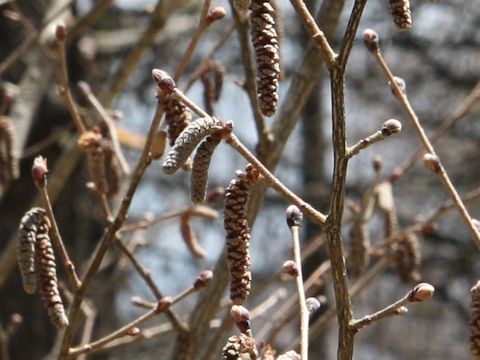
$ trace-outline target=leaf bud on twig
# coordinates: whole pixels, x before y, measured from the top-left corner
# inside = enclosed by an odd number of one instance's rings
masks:
[[[31,172],[33,180],[36,186],[40,187],[44,187],[46,184],[46,178],[48,171],[47,162],[46,158],[41,157],[43,156],[39,156],[34,159],[34,160]]]
[[[221,7],[220,5],[209,10],[207,17],[207,21],[210,23],[220,20],[225,17],[226,13],[226,12],[225,8]]]
[[[59,22],[56,27],[55,31],[55,35],[58,40],[60,41],[64,41],[66,38],[67,34],[67,30],[66,26],[64,22]]]
[[[204,287],[210,282],[213,277],[213,272],[209,270],[207,270],[199,273],[199,274],[193,285],[193,287],[197,290]]]
[[[300,227],[303,219],[303,214],[296,205],[291,205],[287,208],[286,212],[286,216],[287,224],[290,228],[296,226],[296,227]]]
[[[311,316],[320,309],[321,305],[320,301],[314,297],[310,297],[306,299],[306,304],[308,311],[310,315]]]
[[[409,300],[412,302],[421,302],[426,300],[432,296],[435,290],[435,289],[431,284],[427,283],[419,283],[412,289],[409,295]]]
[[[282,271],[287,274],[294,278],[295,278],[299,275],[299,271],[297,266],[295,262],[291,260],[289,260],[285,262],[282,267]]]
[[[370,29],[366,29],[363,33],[363,37],[364,43],[368,51],[372,52],[376,52],[380,50],[379,41],[379,37],[377,33],[374,30]]]
[[[439,158],[434,155],[430,153],[426,153],[423,157],[424,166],[429,170],[437,174],[441,171],[441,168]]]
[[[394,80],[396,84],[403,94],[406,94],[406,84],[404,80],[401,78],[396,76],[395,75]],[[395,86],[390,82],[389,82],[392,93],[394,96],[398,96]]]
[[[167,72],[159,69],[154,69],[153,68],[152,73],[153,78],[156,83],[157,87],[166,94],[170,94],[176,87],[175,81],[173,79]]]
[[[389,136],[393,134],[396,134],[401,132],[402,126],[401,122],[395,119],[388,119],[382,126],[382,127],[381,131],[384,136]]]

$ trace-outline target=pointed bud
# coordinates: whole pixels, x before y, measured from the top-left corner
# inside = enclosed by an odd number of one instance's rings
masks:
[[[379,37],[377,33],[374,30],[370,29],[366,29],[363,34],[363,38],[366,48],[371,52],[377,52],[379,49]]]
[[[219,7],[215,7],[209,10],[207,17],[207,21],[210,22],[210,23],[215,21],[220,20],[225,17],[226,13],[226,11],[224,7],[218,6]]]
[[[41,156],[37,156],[34,160],[31,172],[33,180],[36,186],[40,187],[44,187],[46,184],[46,177],[48,173],[47,160]]]
[[[176,87],[175,81],[173,79],[167,72],[159,69],[154,69],[153,68],[152,73],[153,78],[156,83],[157,87],[162,91],[167,94],[170,94]]]
[[[406,94],[406,84],[405,82],[402,78],[398,77],[395,76],[394,79],[395,82],[398,87],[403,94]],[[390,82],[390,87],[393,95],[396,96],[398,95],[396,91],[396,88]]]
[[[424,166],[429,170],[437,174],[441,171],[441,168],[439,158],[434,155],[430,153],[426,153],[423,157]]]
[[[66,38],[67,34],[67,30],[66,26],[64,22],[59,22],[56,27],[55,34],[56,38],[60,41],[64,41]]]
[[[419,283],[412,289],[409,295],[409,300],[412,302],[421,302],[426,300],[432,296],[435,290],[433,286],[431,284],[425,283]]]
[[[382,126],[382,127],[381,131],[384,136],[389,136],[393,134],[396,134],[401,132],[402,126],[401,122],[395,119],[388,119]]]
[[[300,227],[303,219],[303,215],[302,213],[297,206],[293,205],[291,205],[287,208],[286,213],[287,226],[291,227],[295,226]]]
[[[206,271],[204,271],[200,272],[195,282],[194,281],[193,287],[197,290],[206,286],[210,281],[213,277],[213,272],[208,270]]]
[[[133,327],[131,328],[127,331],[127,335],[132,337],[136,336],[140,333],[140,329],[137,327]]]

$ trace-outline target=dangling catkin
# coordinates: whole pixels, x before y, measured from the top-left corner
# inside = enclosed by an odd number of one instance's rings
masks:
[[[230,297],[234,305],[240,305],[244,303],[249,295],[251,283],[251,275],[248,269],[250,262],[249,246],[250,234],[250,230],[247,220],[246,207],[250,190],[257,180],[259,176],[258,172],[250,163],[246,169],[246,173],[237,170],[237,178],[231,181],[226,191],[225,198],[225,203],[224,226],[226,232],[227,252],[231,277]]]
[[[281,355],[276,359],[278,360],[301,360],[301,356],[296,352],[292,350],[289,351]]]
[[[202,203],[205,198],[206,191],[208,186],[208,171],[212,156],[214,151],[220,142],[222,137],[213,135],[208,137],[202,142],[198,148],[194,158],[191,177],[191,199],[194,204]]]
[[[44,224],[48,224],[48,220],[44,209],[36,207],[29,210],[21,219],[19,230],[18,258],[17,258],[22,277],[24,290],[31,295],[37,291],[37,271],[35,263],[35,245],[39,231],[46,229]]]
[[[233,4],[236,11],[240,12],[248,10],[249,6],[250,6],[251,2],[250,0],[233,0]]]
[[[368,224],[360,220],[356,220],[352,226],[350,233],[350,240],[349,263],[351,266],[352,272],[355,277],[357,277],[363,274],[368,265],[370,258],[370,236],[368,228]]]
[[[251,20],[251,35],[256,57],[257,69],[257,88],[260,108],[262,113],[266,116],[271,116],[275,113],[278,101],[278,85],[280,73],[280,60],[278,36],[275,24],[275,11],[269,0],[253,0],[250,6],[251,12],[250,18]]]
[[[56,263],[50,238],[48,234],[48,226],[44,223],[37,234],[36,245],[36,252],[35,256],[36,260],[36,265],[38,269],[38,279],[41,296],[45,306],[47,309],[49,317],[53,325],[60,329],[62,329],[68,326],[68,322],[62,300],[59,293],[56,271]]]
[[[165,104],[165,120],[168,127],[167,132],[170,146],[173,146],[177,138],[181,133],[189,124],[192,118],[190,111],[179,101],[171,97],[167,97]]]
[[[205,250],[201,246],[196,235],[193,230],[191,226],[191,215],[187,212],[182,214],[180,218],[180,229],[182,237],[189,250],[193,257],[198,258],[204,258],[206,254]]]
[[[90,174],[95,185],[96,190],[107,195],[108,191],[108,185],[105,167],[105,155],[101,146],[102,136],[98,131],[87,131],[82,134],[78,140],[79,147],[87,153],[89,170]]]
[[[411,13],[409,0],[389,0],[389,4],[392,17],[395,24],[401,31],[406,31],[411,27],[412,23]]]
[[[222,351],[222,360],[233,360],[246,359],[257,358],[258,355],[254,339],[243,334],[238,335],[240,336],[231,336],[228,340]]]
[[[14,179],[18,178],[19,174],[18,160],[15,154],[14,149],[14,140],[13,131],[12,127],[8,118],[4,116],[0,116],[0,185],[4,186]]]
[[[171,174],[177,171],[186,161],[194,149],[202,139],[221,129],[222,122],[214,117],[209,117],[205,118],[200,118],[195,121],[190,123],[178,137],[173,146],[168,153],[165,158],[162,166],[165,173]]]
[[[472,301],[471,305],[470,324],[470,349],[474,359],[476,360],[480,359],[480,280],[475,286],[471,288],[471,293]]]
[[[421,254],[418,239],[415,233],[411,232],[402,236],[394,245],[394,257],[397,273],[401,281],[406,283],[419,281],[420,277],[419,270],[421,262]]]

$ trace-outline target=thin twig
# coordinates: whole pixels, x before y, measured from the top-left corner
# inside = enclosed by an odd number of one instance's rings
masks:
[[[419,137],[427,151],[435,157],[439,159],[419,120],[406,95],[401,89],[395,80],[393,75],[389,67],[383,58],[379,48],[377,51],[373,52],[375,58],[380,65],[390,83],[390,85],[394,90],[395,95],[404,109],[407,113],[415,128]],[[480,233],[473,223],[472,219],[450,179],[445,169],[439,160],[438,163],[440,169],[436,172],[447,190],[452,200],[456,205],[468,228],[477,247],[480,249]]]
[[[383,134],[381,130],[379,130],[367,137],[362,139],[359,141],[354,145],[348,148],[347,153],[347,157],[351,158],[352,157],[372,144],[385,139],[385,137]]]

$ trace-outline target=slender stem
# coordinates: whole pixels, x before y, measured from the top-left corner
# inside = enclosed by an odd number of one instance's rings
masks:
[[[98,269],[109,246],[115,238],[117,232],[123,224],[126,218],[130,205],[139,183],[147,167],[150,163],[150,149],[154,135],[161,121],[164,111],[163,106],[158,104],[154,117],[147,136],[145,146],[134,172],[127,192],[123,199],[119,210],[113,222],[109,224],[105,231],[95,255],[87,270],[82,282],[82,286],[76,291],[69,315],[69,325],[65,332],[61,349],[60,359],[67,359],[70,345],[73,338],[73,334],[79,320],[79,311],[88,287]]]
[[[208,14],[212,0],[204,0],[201,12],[200,19],[194,34],[193,35],[182,59],[177,69],[173,78],[176,83],[180,79],[189,63],[201,37],[206,29],[211,23],[208,19]]]
[[[361,140],[351,147],[350,146],[347,150],[347,157],[350,158],[357,154],[362,150],[366,148],[370,145],[374,143],[385,139],[385,137],[380,130],[373,134]]]
[[[1,358],[5,360],[9,360],[10,356],[8,347],[9,341],[9,337],[7,333],[4,329],[1,323],[0,324],[0,352]]]
[[[77,129],[80,134],[84,133],[86,130],[82,120],[80,116],[76,105],[73,99],[69,83],[67,66],[66,62],[66,58],[65,39],[61,40],[57,40],[58,54],[60,65],[59,73],[61,85],[60,89],[60,93],[64,99],[66,105],[69,111],[73,121]]]
[[[309,312],[307,308],[306,302],[305,291],[303,281],[301,258],[300,246],[299,233],[299,226],[291,226],[292,241],[293,245],[294,258],[298,271],[298,275],[296,276],[296,280],[298,299],[300,308],[301,332],[301,360],[308,360],[308,346]]]
[[[46,186],[46,181],[43,186],[38,186],[43,202],[46,212],[52,226],[52,230],[51,232],[53,243],[58,254],[68,275],[69,281],[75,291],[80,288],[81,283],[76,273],[74,264],[69,257],[68,253],[66,249],[58,228]]]
[[[406,95],[399,87],[391,71],[381,54],[380,50],[373,53],[376,60],[377,60],[389,81],[391,86],[394,88],[396,96],[400,103],[407,113],[409,118],[412,122],[426,150],[438,159],[434,149],[423,128]],[[456,205],[468,228],[477,247],[480,249],[480,233],[473,223],[472,219],[450,179],[446,171],[439,160],[440,171],[437,174],[447,190],[452,200]]]

